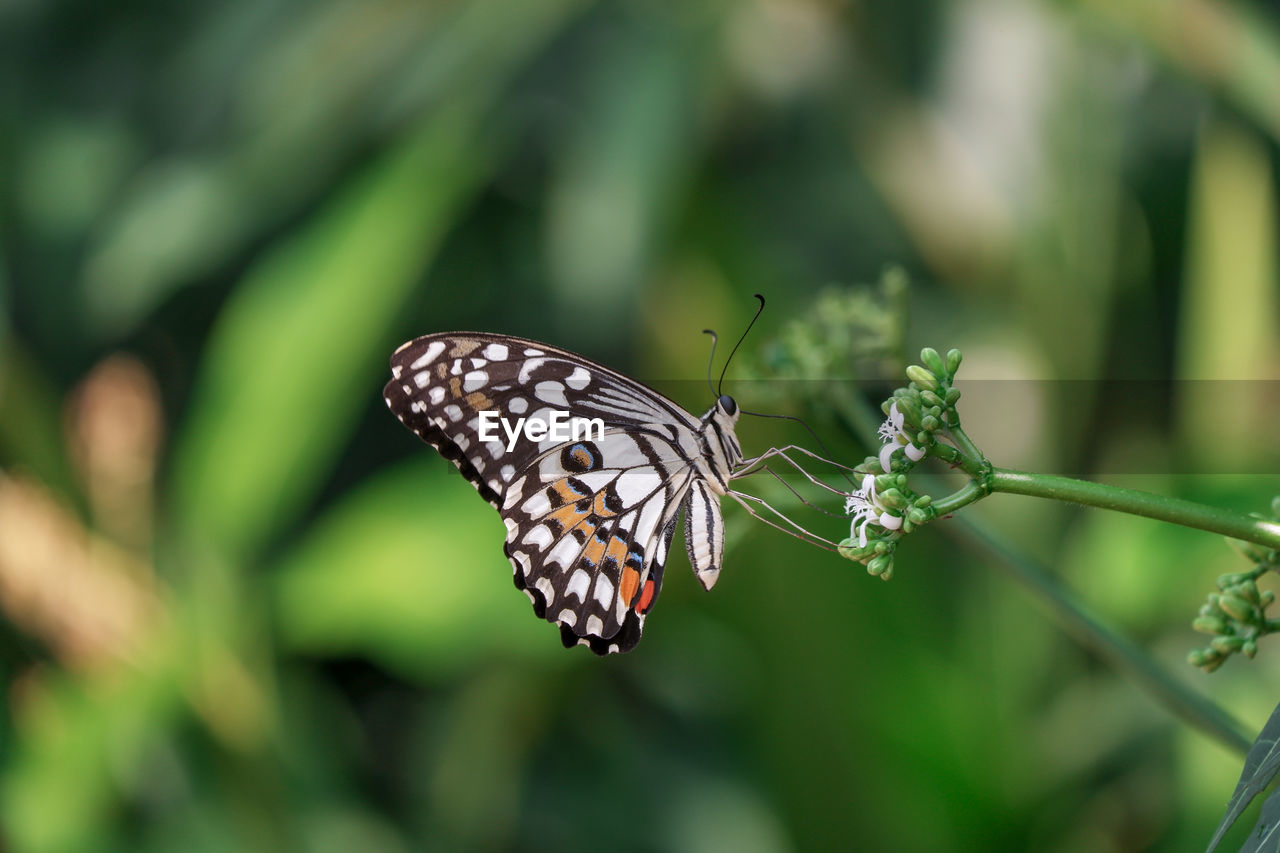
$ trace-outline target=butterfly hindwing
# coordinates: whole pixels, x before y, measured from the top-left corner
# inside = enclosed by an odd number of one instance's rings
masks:
[[[586,641],[595,650],[613,645],[624,651],[638,639],[644,613],[651,607],[658,585],[653,569],[664,561],[673,515],[691,480],[688,466],[674,456],[663,457],[661,443],[647,435],[615,428],[607,431],[599,442],[573,442],[545,455],[508,488],[501,512],[509,533],[505,549],[513,564],[516,585],[527,592],[540,616],[561,625],[565,640]]]

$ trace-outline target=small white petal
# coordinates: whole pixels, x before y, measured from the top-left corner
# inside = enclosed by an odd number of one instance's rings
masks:
[[[892,456],[894,452],[899,446],[896,442],[891,442],[884,445],[880,451],[879,458],[882,469],[888,474],[891,470],[891,466]]]
[[[901,528],[902,524],[902,518],[886,512],[879,515],[878,524],[888,530],[897,530]]]
[[[918,461],[926,455],[926,451],[912,444],[908,444],[906,447],[905,453],[908,458],[913,461]]]

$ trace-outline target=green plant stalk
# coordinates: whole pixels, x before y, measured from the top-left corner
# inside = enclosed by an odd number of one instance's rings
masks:
[[[1242,755],[1248,752],[1252,739],[1244,726],[1221,707],[1174,677],[1140,646],[1109,627],[1090,611],[1037,562],[1024,556],[976,519],[957,518],[939,528],[949,537],[990,558],[992,565],[1030,593],[1051,615],[1055,622],[1081,645],[1096,653],[1179,719]]]
[[[1038,474],[994,467],[990,472],[988,482],[990,491],[1041,497],[1134,514],[1210,532],[1280,550],[1280,524],[1230,511],[1185,500],[1126,488],[1054,475]]]
[[[940,526],[939,530],[963,542],[975,552],[985,554],[1044,607],[1057,625],[1077,642],[1107,660],[1118,671],[1128,674],[1136,685],[1176,717],[1244,755],[1252,742],[1242,726],[1227,712],[1210,699],[1198,693],[1160,666],[1147,652],[1095,616],[1039,563],[1026,557],[974,520],[961,518]],[[855,426],[868,420],[871,407],[861,398],[837,384],[830,389],[830,402],[868,446],[876,446],[874,434]],[[989,494],[982,484],[971,481],[955,493],[932,502],[939,518]],[[973,462],[977,468],[986,462],[981,456],[967,457],[946,445],[937,445],[929,452],[947,463],[961,467],[963,462]]]

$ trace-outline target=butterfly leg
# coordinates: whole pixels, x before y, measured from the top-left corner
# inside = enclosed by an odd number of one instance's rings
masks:
[[[847,497],[847,492],[832,486],[814,476],[789,455],[788,452],[798,452],[823,463],[841,469],[842,475],[855,469],[824,458],[803,447],[796,445],[788,445],[781,448],[771,448],[760,455],[744,462],[733,475],[733,479],[751,475],[762,470],[772,470],[761,463],[772,457],[777,457],[787,462],[804,476],[809,482],[834,494]]]
[[[735,491],[730,491],[725,494],[734,500],[746,510],[748,514],[767,525],[809,543],[830,551],[838,550],[835,543],[809,531],[757,496]],[[752,506],[753,503],[761,506],[788,525],[786,527],[760,513]]]

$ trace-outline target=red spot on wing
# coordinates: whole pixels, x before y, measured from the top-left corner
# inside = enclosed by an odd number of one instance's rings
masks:
[[[641,615],[645,614],[652,602],[655,589],[655,584],[653,578],[648,578],[645,583],[640,598],[635,607],[635,612]]]

